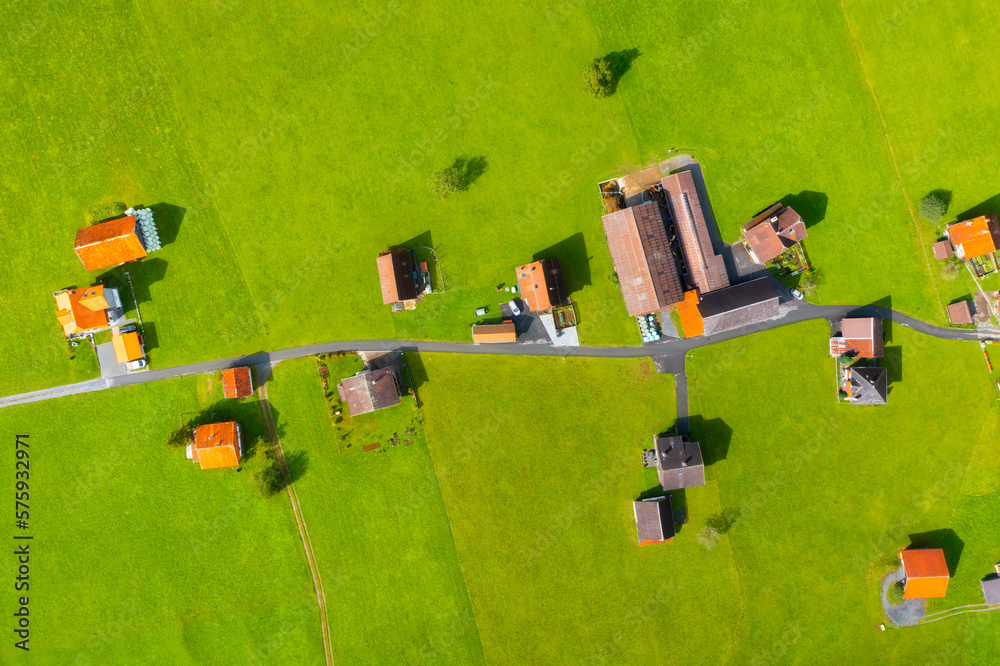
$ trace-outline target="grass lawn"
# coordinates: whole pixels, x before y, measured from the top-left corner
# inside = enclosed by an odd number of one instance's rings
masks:
[[[715,481],[686,493],[690,524],[683,526],[673,543],[638,547],[631,501],[652,486],[641,464],[641,449],[649,447],[653,435],[673,424],[675,411],[673,376],[656,375],[648,361],[534,359],[426,354],[412,365],[419,387],[431,450],[488,661],[503,663],[565,663],[594,659],[616,663],[705,660],[705,653],[725,654],[733,629],[730,621],[742,614],[731,553],[725,540],[709,553],[694,538],[708,517],[719,511]],[[667,626],[671,637],[661,640]]]
[[[427,444],[412,397],[405,397],[402,405],[351,419],[344,408],[342,422],[335,424],[324,396],[315,358],[307,358],[281,363],[269,385],[268,395],[276,412],[280,438],[297,477],[295,484],[325,587],[336,663],[483,663],[483,652]],[[329,386],[336,397],[336,382],[362,369],[358,356],[328,357]],[[362,446],[379,441],[381,449],[365,452]],[[397,446],[389,443],[398,434]]]
[[[13,480],[15,433],[30,434],[31,585],[29,593],[32,622],[31,655],[41,663],[321,663],[323,650],[315,595],[289,504],[285,495],[266,501],[258,496],[247,471],[205,471],[162,443],[167,432],[204,406],[198,399],[199,386],[210,389],[209,382],[188,378],[59,399],[0,410],[0,429],[8,443],[2,459]],[[253,401],[236,406],[247,438],[263,432],[259,409]],[[20,653],[8,640],[0,646],[0,662],[14,662]],[[13,591],[0,600],[6,618],[15,611]],[[0,571],[5,579],[13,579],[12,557],[4,557]]]
[[[937,340],[896,326],[885,351],[890,379],[889,405],[878,407],[854,407],[836,402],[833,361],[824,354],[828,326],[814,322],[780,329],[697,351],[687,364],[695,429],[702,441],[728,440],[728,453],[714,469],[722,504],[739,516],[730,534],[745,606],[755,609],[739,626],[733,656],[737,663],[780,648],[783,659],[839,661],[850,655],[879,653],[890,663],[908,663],[940,657],[946,662],[959,661],[966,650],[971,664],[996,651],[1000,614],[983,617],[963,616],[922,627],[879,633],[878,624],[883,621],[876,587],[882,574],[894,566],[896,549],[910,545],[910,536],[950,528],[964,545],[947,551],[958,560],[946,599],[929,601],[928,613],[982,601],[979,583],[1000,555],[993,515],[1000,479],[996,467],[998,417],[994,392],[977,344]],[[791,640],[781,648],[774,638],[787,634]]]

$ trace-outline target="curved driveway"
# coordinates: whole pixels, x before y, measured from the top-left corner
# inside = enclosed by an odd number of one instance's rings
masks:
[[[282,350],[133,373],[120,377],[94,380],[0,398],[0,408],[80,393],[216,371],[226,368],[249,365],[272,366],[280,361],[312,355],[352,351],[404,351],[538,356],[619,358],[664,357],[676,359],[672,365],[683,367],[678,361],[689,351],[765,330],[816,319],[837,320],[847,315],[880,317],[925,334],[944,339],[975,341],[991,339],[1000,340],[1000,334],[985,333],[969,329],[953,329],[936,326],[880,306],[856,306],[846,305],[820,306],[804,302],[791,301],[781,304],[782,314],[777,318],[718,334],[681,339],[671,339],[640,346],[605,347],[597,346],[557,347],[547,344],[528,344],[516,343],[481,345],[449,342],[396,340],[352,340],[323,343]]]

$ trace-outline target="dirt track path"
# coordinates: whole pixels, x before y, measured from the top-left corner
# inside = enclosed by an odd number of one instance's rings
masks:
[[[331,639],[325,595],[318,567],[302,512],[272,416],[265,383],[258,388],[259,401],[270,436],[274,445],[276,457],[279,462],[285,482],[289,498],[316,592],[319,610],[326,663],[330,666],[334,664]]]

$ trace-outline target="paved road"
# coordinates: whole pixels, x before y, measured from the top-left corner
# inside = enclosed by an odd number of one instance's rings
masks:
[[[719,334],[682,339],[669,339],[640,346],[605,347],[595,346],[557,347],[547,344],[522,344],[518,343],[483,345],[435,341],[359,340],[338,341],[155,370],[105,379],[99,379],[12,396],[0,398],[0,408],[80,393],[216,371],[226,368],[248,365],[272,366],[280,361],[312,355],[351,351],[405,351],[537,356],[617,358],[665,357],[678,358],[692,350],[765,330],[816,319],[837,320],[847,315],[880,317],[925,334],[948,340],[967,340],[1000,339],[1000,334],[985,334],[975,330],[938,327],[883,307],[875,306],[820,306],[804,302],[792,301],[781,304],[782,314],[777,318]]]

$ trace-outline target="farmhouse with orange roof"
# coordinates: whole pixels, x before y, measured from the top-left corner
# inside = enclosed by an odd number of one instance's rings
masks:
[[[224,391],[224,395],[227,399],[248,397],[253,394],[253,388],[250,367],[241,367],[224,369],[221,374]]]
[[[63,329],[64,334],[67,338],[104,329],[122,316],[122,306],[117,289],[106,288],[102,285],[96,285],[83,289],[66,289],[53,294],[57,309],[57,319]]]
[[[187,458],[197,462],[203,470],[210,469],[238,467],[242,452],[241,433],[239,423],[231,422],[208,424],[197,427],[192,434],[192,439],[186,450]]]
[[[957,257],[964,260],[971,260],[995,252],[1000,246],[1000,225],[994,212],[970,220],[952,223],[945,231],[954,248]]]

